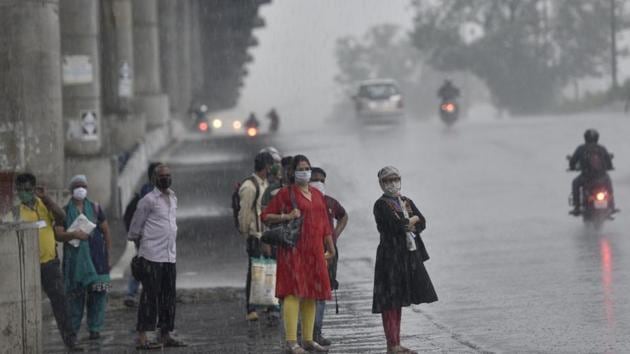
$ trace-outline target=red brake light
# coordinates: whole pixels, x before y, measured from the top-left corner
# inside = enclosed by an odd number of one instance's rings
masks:
[[[450,103],[445,103],[441,105],[442,110],[446,111],[446,112],[450,113],[454,112],[456,107],[455,106],[454,104],[449,102]]]
[[[200,122],[198,126],[198,127],[200,131],[205,132],[208,130],[208,126],[209,127],[207,122]]]

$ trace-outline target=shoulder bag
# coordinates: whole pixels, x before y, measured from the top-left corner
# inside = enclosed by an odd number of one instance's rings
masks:
[[[262,234],[261,241],[272,246],[278,246],[295,247],[300,237],[303,220],[303,216],[274,226]],[[297,209],[297,205],[294,192],[292,186],[289,186],[289,193],[293,210]]]

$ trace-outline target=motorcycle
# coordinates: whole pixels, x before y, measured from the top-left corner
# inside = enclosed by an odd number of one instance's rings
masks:
[[[251,126],[246,128],[246,133],[248,137],[252,137],[252,138],[257,136],[259,132],[258,129],[259,128],[255,126]]]
[[[212,129],[210,125],[207,113],[207,105],[202,105],[198,108],[192,111],[192,115],[195,122],[195,129],[202,133],[210,133]]]
[[[250,116],[244,125],[246,135],[249,137],[256,137],[259,133],[259,128],[260,124],[258,120],[252,115],[250,115]]]
[[[600,230],[606,220],[614,220],[613,215],[620,210],[613,208],[614,196],[610,186],[609,176],[605,174],[602,176],[587,180],[581,187],[580,194],[580,199],[578,202],[580,206],[580,214],[572,214],[576,216],[581,215],[583,220],[584,224],[591,224],[596,230]],[[580,171],[579,162],[575,169],[567,169],[567,171]],[[571,193],[569,199],[570,206],[575,205]],[[572,156],[568,155],[566,159],[570,160]],[[614,157],[611,153],[611,159]]]
[[[458,118],[459,114],[459,107],[455,100],[444,100],[440,105],[439,111],[441,120],[448,126],[452,126]]]

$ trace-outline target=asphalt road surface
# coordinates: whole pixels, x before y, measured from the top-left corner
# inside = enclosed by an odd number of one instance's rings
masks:
[[[339,244],[341,258],[339,272],[340,282],[365,291],[365,302],[370,302],[373,261],[378,240],[371,208],[380,194],[375,172],[385,165],[396,165],[403,174],[403,193],[413,199],[428,219],[428,226],[423,235],[432,259],[427,264],[441,301],[405,312],[404,317],[425,316],[451,336],[480,350],[512,352],[630,352],[630,302],[626,299],[630,291],[630,218],[623,210],[629,208],[630,194],[630,119],[619,115],[591,115],[494,120],[472,117],[447,130],[439,121],[420,122],[412,120],[400,125],[365,125],[339,120],[321,128],[264,138],[259,141],[229,138],[220,140],[184,141],[169,152],[168,159],[174,167],[175,184],[180,200],[180,234],[178,244],[179,285],[186,287],[213,286],[242,286],[245,272],[243,242],[234,232],[230,219],[230,196],[233,184],[251,170],[253,154],[262,146],[273,143],[284,154],[304,154],[328,172],[328,192],[342,202],[350,214],[350,223]],[[569,216],[567,199],[574,174],[566,172],[566,157],[582,140],[582,132],[591,126],[600,130],[602,143],[615,155],[616,170],[611,172],[618,206],[622,212],[599,232],[585,228],[580,220]],[[403,335],[421,334],[429,329],[403,326]]]
[[[409,308],[403,312],[402,343],[427,352],[596,352],[603,353],[630,352],[630,232],[630,164],[630,119],[620,115],[588,115],[495,120],[472,116],[447,130],[438,120],[421,122],[411,119],[400,125],[364,125],[342,117],[319,128],[250,139],[243,137],[203,137],[192,135],[172,146],[159,158],[171,164],[175,190],[178,194],[178,286],[184,288],[243,287],[246,270],[244,241],[234,230],[229,200],[235,183],[252,172],[254,154],[265,145],[274,145],[284,154],[304,154],[328,172],[327,190],[349,211],[350,222],[339,242],[340,316],[329,312],[325,334],[333,340],[335,353],[381,351],[385,348],[379,316],[370,314],[374,259],[378,238],[371,208],[381,192],[375,174],[384,165],[394,165],[402,171],[403,194],[413,199],[428,220],[423,237],[432,258],[426,264],[440,299],[437,303]],[[566,172],[566,157],[581,142],[584,129],[592,127],[599,129],[602,143],[614,154],[616,170],[611,172],[617,203],[622,212],[598,232],[585,228],[580,220],[569,216],[567,199],[573,174]]]

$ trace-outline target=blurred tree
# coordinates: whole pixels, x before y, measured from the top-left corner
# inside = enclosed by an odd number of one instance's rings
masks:
[[[352,91],[357,81],[373,78],[392,78],[401,83],[411,80],[411,76],[419,70],[420,58],[419,52],[412,46],[407,36],[402,35],[399,27],[389,24],[374,26],[361,38],[349,36],[338,39],[336,46],[336,57],[340,72],[334,80],[343,85],[347,90]]]
[[[423,62],[419,51],[411,44],[410,39],[397,25],[384,24],[370,28],[365,35],[359,37],[349,36],[338,39],[336,45],[336,56],[339,72],[335,79],[343,88],[348,96],[356,94],[357,83],[363,80],[375,78],[385,78],[394,79],[407,99],[405,103],[407,110],[418,116],[426,115],[431,112],[435,111],[435,94],[433,90],[426,90],[426,87],[438,87],[438,78],[433,71],[423,69]],[[421,73],[424,87],[420,86],[420,77]]]
[[[414,0],[413,4],[417,12],[414,22],[415,28],[411,35],[413,43],[427,58],[429,64],[440,70],[469,70],[484,81],[490,90],[495,105],[500,109],[506,109],[515,114],[537,113],[555,103],[566,85],[580,78],[599,76],[609,68],[611,36],[610,13],[610,2],[591,0],[445,0],[438,2],[426,0]],[[622,4],[622,0],[611,0],[619,2],[618,9]]]

